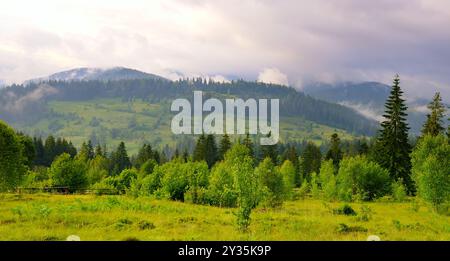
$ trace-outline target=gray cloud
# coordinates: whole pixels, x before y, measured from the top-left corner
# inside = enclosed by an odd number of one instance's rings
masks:
[[[0,15],[10,22],[0,24],[0,52],[0,77],[10,82],[16,82],[53,73],[59,70],[82,66],[125,66],[172,77],[174,72],[180,72],[184,75],[236,75],[254,81],[267,68],[276,68],[288,77],[290,85],[301,88],[302,83],[316,80],[330,82],[344,80],[362,81],[366,80],[379,81],[389,84],[394,74],[399,73],[408,97],[430,97],[434,91],[441,90],[446,100],[450,100],[450,30],[446,30],[450,22],[450,2],[446,0],[385,0],[377,1],[347,0],[333,1],[319,0],[315,1],[291,0],[282,1],[230,0],[204,1],[200,0],[186,1],[96,1],[92,3],[81,1],[68,1],[63,4],[50,0],[44,0],[28,8],[34,12],[24,10],[20,1],[2,6]]]

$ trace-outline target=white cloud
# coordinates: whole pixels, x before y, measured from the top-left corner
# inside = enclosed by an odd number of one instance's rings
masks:
[[[215,75],[211,77],[208,77],[215,82],[226,83],[232,82],[224,76],[220,75]]]
[[[260,82],[276,84],[285,85],[289,85],[288,79],[286,75],[276,68],[266,68],[261,72],[259,73],[258,77],[258,81]]]
[[[254,0],[156,0],[152,1],[142,0],[129,1],[111,0],[70,0],[12,1],[0,0],[0,17],[8,23],[0,23],[0,78],[9,82],[21,82],[25,80],[80,66],[97,67],[125,66],[165,76],[176,77],[173,72],[182,75],[234,75],[250,80],[256,80],[262,67],[273,66],[285,74],[290,84],[299,87],[300,83],[312,80],[361,80],[380,81],[389,84],[394,74],[399,73],[406,93],[410,96],[431,96],[438,89],[446,99],[450,99],[450,30],[443,30],[450,22],[450,0],[413,0],[379,1],[345,0],[339,1],[315,0],[258,1]]]

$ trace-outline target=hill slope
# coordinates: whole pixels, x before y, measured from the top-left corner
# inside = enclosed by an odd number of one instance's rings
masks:
[[[121,67],[115,67],[111,68],[78,68],[60,72],[51,75],[46,77],[38,78],[29,80],[25,82],[25,85],[32,83],[39,83],[51,81],[87,81],[91,80],[106,81],[111,81],[133,79],[166,79],[162,77],[155,75],[132,69]]]
[[[349,138],[355,135],[370,135],[375,133],[376,123],[343,106],[315,99],[288,87],[253,82],[237,81],[230,83],[222,83],[208,82],[202,79],[178,81],[174,82],[159,78],[153,79],[140,79],[109,81],[92,80],[88,81],[49,81],[44,84],[31,83],[26,86],[13,86],[0,90],[0,118],[21,130],[33,135],[44,136],[52,134],[69,138],[77,145],[88,139],[113,146],[122,140],[127,141],[134,150],[145,141],[157,146],[172,145],[176,143],[192,143],[193,135],[172,135],[170,129],[171,118],[175,114],[170,112],[170,103],[177,98],[192,99],[194,90],[203,90],[204,98],[213,97],[223,100],[227,98],[257,99],[262,98],[280,98],[280,134],[282,141],[300,141],[304,139],[316,141],[328,140],[332,132],[336,131],[344,138]]]

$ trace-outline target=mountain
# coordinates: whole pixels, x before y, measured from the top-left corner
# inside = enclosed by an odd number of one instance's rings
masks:
[[[151,74],[136,70],[123,67],[114,67],[112,68],[78,68],[60,72],[51,75],[46,77],[38,78],[29,80],[24,83],[26,85],[32,83],[38,83],[52,81],[88,81],[92,80],[103,81],[111,81],[133,79],[166,79],[162,77],[157,75]]]
[[[94,80],[73,81],[69,80],[54,80],[43,83],[31,82],[27,85],[18,85],[0,89],[0,119],[6,121],[17,129],[31,135],[44,137],[50,134],[68,138],[77,146],[88,139],[110,146],[115,146],[121,141],[125,141],[134,153],[145,142],[157,146],[161,146],[192,142],[195,136],[173,135],[170,128],[171,120],[174,115],[170,108],[173,100],[179,98],[193,99],[193,90],[203,91],[204,98],[213,97],[223,101],[228,98],[255,99],[280,99],[280,137],[283,142],[301,142],[306,139],[320,143],[328,139],[334,131],[343,139],[350,139],[356,136],[369,136],[374,134],[378,125],[375,121],[366,118],[355,111],[344,106],[316,99],[292,88],[284,86],[239,80],[227,83],[208,81],[200,78],[187,80],[169,81],[161,77],[140,79],[126,79],[114,81]]]
[[[4,87],[5,85],[6,87],[6,82],[4,80],[0,79],[0,88]]]
[[[312,83],[304,86],[303,91],[315,98],[335,103],[354,109],[367,118],[379,121],[383,120],[384,106],[385,102],[389,95],[391,87],[382,83],[374,82],[363,82],[359,83],[347,82],[332,84],[318,83]],[[407,99],[406,101],[408,108],[408,115],[407,119],[411,129],[411,133],[415,134],[419,134],[428,112],[427,105],[430,101],[426,99]]]

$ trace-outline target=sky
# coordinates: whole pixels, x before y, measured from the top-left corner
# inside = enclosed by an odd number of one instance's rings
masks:
[[[428,98],[438,91],[442,93],[446,101],[450,101],[450,0],[349,0],[329,1],[283,0],[277,1],[255,0],[168,0],[160,1],[68,0],[12,1],[0,0],[0,82],[15,83],[65,70],[81,67],[103,67],[124,66],[176,79],[182,76],[202,76],[224,81],[237,78],[284,84],[300,89],[309,82],[318,81],[330,83],[341,81],[377,81],[390,84],[394,75],[399,73],[406,96]]]

